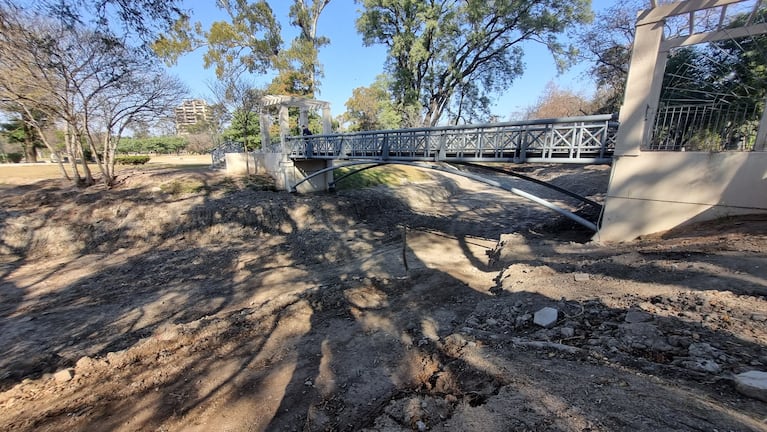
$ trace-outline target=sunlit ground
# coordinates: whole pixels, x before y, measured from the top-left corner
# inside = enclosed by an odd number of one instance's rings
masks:
[[[57,163],[44,162],[40,162],[35,164],[0,164],[0,184],[23,184],[36,181],[61,178],[60,169]],[[147,164],[142,166],[122,165],[117,165],[116,170],[119,175],[120,170],[142,168],[148,170],[177,166],[182,166],[187,168],[194,167],[210,167],[211,159],[210,155],[162,155],[160,156],[152,156],[150,160]],[[90,163],[90,167],[95,176],[99,175],[99,171],[98,166]],[[71,167],[65,163],[65,168],[70,173]]]

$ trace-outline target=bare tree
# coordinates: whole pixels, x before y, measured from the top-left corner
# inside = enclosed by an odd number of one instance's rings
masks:
[[[62,122],[65,129],[65,142],[75,182],[89,185],[95,183],[86,159],[86,148],[97,162],[105,186],[110,187],[114,180],[114,157],[118,138],[132,123],[148,121],[149,116],[159,117],[171,110],[186,91],[178,80],[167,76],[155,65],[120,39],[81,28],[64,26],[18,10],[0,10],[0,52],[2,56],[0,74],[0,99],[17,104],[30,113],[37,109]],[[56,152],[46,140],[41,125],[33,125],[48,148]],[[79,158],[83,174],[81,178],[76,162]]]

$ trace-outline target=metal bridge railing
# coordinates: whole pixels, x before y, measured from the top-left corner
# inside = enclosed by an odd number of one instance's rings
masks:
[[[436,127],[321,135],[287,137],[285,150],[292,159],[361,159],[384,160],[477,162],[488,161],[521,163],[528,162],[609,163],[613,152],[618,124],[614,114],[537,120],[480,125]]]

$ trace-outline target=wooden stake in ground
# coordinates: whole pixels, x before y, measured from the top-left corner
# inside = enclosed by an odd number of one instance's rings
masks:
[[[403,241],[402,256],[404,266],[406,273],[409,273],[409,267],[407,259],[407,226],[403,224],[402,229],[402,237]]]

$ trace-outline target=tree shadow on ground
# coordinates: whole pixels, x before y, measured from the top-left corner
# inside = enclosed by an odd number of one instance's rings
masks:
[[[37,297],[58,313],[41,332],[54,339],[48,348],[69,350],[59,367],[76,363],[74,381],[65,385],[42,383],[56,389],[57,405],[28,407],[38,415],[26,422],[28,429],[161,429],[348,430],[420,427],[419,421],[433,430],[595,429],[606,430],[711,429],[757,430],[755,420],[764,417],[764,406],[743,400],[709,374],[688,372],[668,360],[689,348],[695,333],[741,365],[741,358],[729,353],[729,344],[751,354],[765,346],[671,316],[650,316],[649,325],[623,327],[627,310],[609,306],[598,299],[569,301],[533,292],[511,292],[500,285],[479,290],[410,256],[414,269],[406,276],[398,258],[400,222],[440,232],[449,225],[446,239],[459,238],[463,251],[470,251],[469,237],[487,234],[487,227],[412,213],[396,198],[377,195],[362,202],[357,195],[300,197],[238,192],[224,195],[206,194],[172,224],[160,224],[150,249],[136,237],[137,253],[121,258],[119,253],[52,295]],[[554,329],[542,329],[531,323],[531,314],[545,306],[557,306],[566,313]],[[32,326],[47,306],[32,310],[16,309],[12,319],[31,318]],[[378,248],[388,250],[389,267],[373,259]],[[663,338],[672,349],[663,352],[651,344]],[[472,253],[467,259],[477,268],[488,268]],[[572,328],[574,340],[563,336],[562,327]],[[556,274],[569,274],[571,267],[552,268]],[[577,316],[568,309],[580,304],[585,310]],[[105,315],[96,315],[90,308],[102,307]],[[77,361],[80,355],[93,356],[87,361]],[[80,252],[77,262],[92,255]]]

